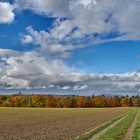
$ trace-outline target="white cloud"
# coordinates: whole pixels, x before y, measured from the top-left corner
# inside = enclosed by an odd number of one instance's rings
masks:
[[[1,49],[0,57],[2,57],[0,60],[0,78],[1,76],[0,84],[0,88],[36,88],[34,87],[41,88],[47,86],[52,82],[56,81],[57,82],[59,78],[57,80],[57,75],[58,75],[63,72],[68,73],[70,73],[72,70],[65,64],[64,64],[62,60],[56,59],[50,59],[49,57],[41,56],[41,54],[35,51],[20,53],[16,51],[9,50],[5,50]],[[7,56],[8,53],[8,58]]]
[[[41,46],[42,51],[50,53],[55,52],[53,53],[62,52],[66,52],[84,47],[84,42],[87,41],[87,45],[89,44],[93,44],[111,41],[117,41],[136,40],[140,40],[140,18],[137,17],[140,13],[139,7],[140,7],[140,0],[123,0],[125,1],[119,0],[76,0],[78,1],[72,0],[29,0],[15,0],[15,6],[18,9],[23,10],[27,9],[32,11],[38,14],[41,14],[52,17],[56,17],[58,19],[54,23],[54,25],[50,28],[48,32],[44,29],[43,31],[37,31],[31,28],[31,27],[27,29],[27,33],[35,40],[34,45]],[[106,38],[109,34],[115,32],[118,36],[111,38]],[[67,18],[64,20],[60,19],[63,17]],[[73,46],[72,42],[76,42]],[[61,43],[61,41],[64,42],[65,43]],[[25,42],[24,38],[25,43],[28,39]]]
[[[15,56],[20,55],[20,52],[8,49],[0,49],[0,57],[5,58],[3,57]]]
[[[28,44],[33,42],[33,40],[32,36],[28,35],[23,35],[21,41],[23,44]]]
[[[70,71],[69,70],[61,60],[53,59],[46,58],[42,56],[36,52],[32,51],[33,52],[26,52],[22,54],[21,55],[16,57],[17,56],[11,56],[13,57],[2,59],[5,60],[8,64],[8,68],[7,66],[8,72],[7,70],[8,76],[28,75],[29,74],[42,74],[42,73],[47,75],[51,75],[61,73],[63,71],[68,72],[66,71]],[[61,67],[61,69],[58,68]]]
[[[18,10],[25,9],[29,9],[39,14],[43,14],[55,17],[63,17],[69,15],[69,1],[71,0],[56,0],[58,1],[54,0],[15,0],[15,5]]]
[[[0,23],[9,23],[13,22],[15,15],[13,12],[13,6],[7,2],[0,2]]]
[[[35,30],[30,26],[26,28],[27,32],[29,35],[22,36],[22,44],[24,41],[24,44],[28,42],[28,43],[32,41],[33,44],[37,46],[39,46],[40,50],[40,52],[45,53],[50,55],[55,53],[61,53],[60,57],[61,55],[64,58],[68,57],[71,55],[67,52],[83,47],[79,45],[73,45],[69,43],[64,44],[62,43],[61,42],[63,38],[63,34],[65,38],[65,35],[62,33],[65,32],[65,34],[67,34],[66,32],[70,32],[68,31],[63,30],[63,27],[66,27],[64,26],[59,28],[58,26],[59,29],[57,29],[57,28],[56,24],[55,27],[51,30],[48,32],[44,31],[46,30],[38,31]],[[61,31],[60,28],[62,29]]]
[[[74,69],[70,69],[66,64],[64,64],[62,60],[56,59],[50,59],[46,57],[40,55],[40,53],[34,51],[21,53],[15,51],[7,50],[0,50],[4,52],[0,54],[0,56],[2,56],[8,53],[10,57],[2,57],[2,59],[0,59],[0,88],[9,89],[13,88],[18,89],[24,88],[29,89],[27,88],[32,89],[41,88],[62,90],[73,91],[84,91],[86,95],[90,93],[86,91],[91,91],[93,95],[93,93],[107,94],[111,94],[126,93],[124,94],[138,93],[140,88],[140,73],[138,72],[129,73],[115,74],[93,74],[83,73],[81,72],[77,73]]]
[[[54,88],[56,86],[52,85],[47,86],[50,88]]]
[[[81,85],[83,86],[78,85],[74,85],[76,86],[73,86],[73,90],[85,90],[89,87],[86,85]]]
[[[69,86],[65,86],[61,88],[64,90],[67,90],[72,88]]]
[[[80,5],[78,4],[84,5],[85,8],[91,9],[93,7],[91,6],[97,5],[97,1],[95,0],[78,0],[76,3],[76,5]]]

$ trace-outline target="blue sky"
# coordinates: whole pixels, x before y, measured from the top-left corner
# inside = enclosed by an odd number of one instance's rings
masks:
[[[32,45],[26,46],[28,47],[23,47],[20,41],[20,37],[19,39],[20,34],[24,33],[27,26],[32,25],[33,28],[37,30],[47,30],[52,24],[54,20],[54,18],[48,18],[48,17],[35,14],[32,12],[27,10],[23,12],[17,14],[16,17],[15,21],[12,22],[14,23],[8,24],[0,24],[0,28],[1,36],[0,40],[1,44],[1,48],[11,49],[23,51],[27,49],[30,49]]]
[[[112,87],[114,88],[114,92],[129,92],[126,89],[134,88],[134,92],[139,92],[138,84],[140,78],[138,70],[140,69],[140,19],[138,15],[140,14],[139,8],[140,4],[138,0],[131,1],[131,0],[82,0],[57,0],[10,0],[8,1],[0,1],[0,74],[1,78],[0,83],[0,89],[17,89],[21,88],[26,89],[50,89],[54,90],[58,89],[65,90],[79,90],[92,89],[98,92],[111,92]],[[101,87],[102,91],[100,91],[97,87]],[[124,84],[120,84],[122,80]]]
[[[131,72],[139,70],[140,66],[140,42],[138,41],[118,41],[120,42],[115,42],[105,43],[87,47],[87,48],[82,49],[75,51],[73,57],[67,60],[70,65],[74,65],[73,64],[84,69],[88,72],[93,73],[98,73],[102,72],[107,73],[118,73]]]

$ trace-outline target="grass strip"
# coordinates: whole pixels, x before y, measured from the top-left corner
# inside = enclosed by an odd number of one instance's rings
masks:
[[[73,140],[87,140],[93,136],[94,135],[103,130],[107,127],[115,122],[126,115],[127,114],[124,114],[120,116],[116,118],[115,118],[110,121],[107,122],[92,130],[91,130],[83,135],[81,136],[79,136]]]
[[[132,113],[128,113],[128,115],[123,119],[119,122],[113,127],[106,132],[102,135],[100,136],[98,140],[119,140],[123,139],[124,136],[127,130],[130,126],[134,118],[136,113],[134,112],[130,112]]]
[[[138,118],[137,123],[134,129],[133,134],[132,140],[140,140],[140,110],[138,110],[137,120]],[[140,108],[139,107],[139,109],[140,109]]]
[[[138,121],[136,126],[133,132],[133,135],[132,140],[140,140],[140,121]]]

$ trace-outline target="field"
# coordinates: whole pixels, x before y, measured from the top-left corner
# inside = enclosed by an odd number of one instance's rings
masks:
[[[129,108],[129,111],[125,114],[117,118],[107,122],[103,124],[83,135],[76,139],[81,140],[140,140],[140,108]]]
[[[47,108],[6,108],[0,107],[0,140],[77,140],[134,140],[140,140],[140,108],[100,108],[72,108],[53,108],[55,109]]]
[[[127,113],[129,110],[129,108],[112,108],[92,109],[87,109],[89,108],[81,109],[80,108],[74,109],[60,109],[54,108],[56,109],[38,108],[40,109],[34,108],[2,108],[1,106],[0,111],[0,140],[71,140],[82,136],[82,138],[86,131],[87,132],[111,120],[117,121],[122,115]],[[109,123],[107,123],[104,127],[100,127],[97,131],[101,130],[109,125]]]

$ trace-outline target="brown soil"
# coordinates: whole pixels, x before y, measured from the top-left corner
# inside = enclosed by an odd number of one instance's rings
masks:
[[[123,108],[103,109],[43,109],[21,108],[0,108],[0,140],[70,140],[78,136],[79,135],[83,134],[89,130],[96,127],[101,124],[124,113],[128,110],[127,108]]]

